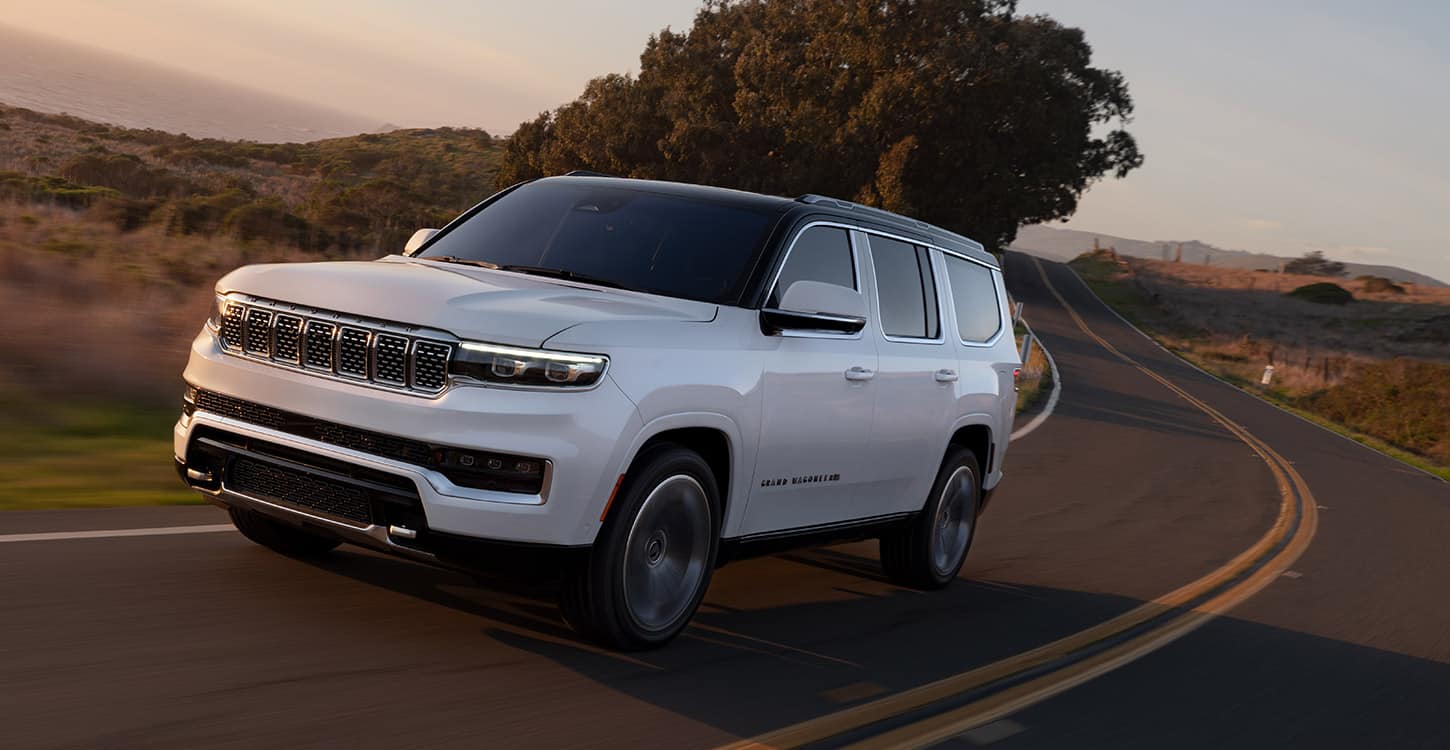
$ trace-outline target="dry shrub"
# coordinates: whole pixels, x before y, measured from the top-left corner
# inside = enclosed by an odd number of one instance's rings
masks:
[[[1450,365],[1405,359],[1360,364],[1340,384],[1305,398],[1305,404],[1311,409],[1338,422],[1425,455],[1445,465],[1450,465]]]
[[[286,246],[167,235],[155,229],[124,233],[108,223],[61,209],[0,205],[0,320],[4,320],[0,377],[43,395],[62,394],[69,398],[118,398],[160,404],[175,399],[190,343],[207,314],[215,280],[237,266],[259,262],[323,259]],[[37,221],[20,221],[22,215],[35,216]]]

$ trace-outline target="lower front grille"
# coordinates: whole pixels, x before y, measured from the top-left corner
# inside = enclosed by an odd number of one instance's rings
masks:
[[[280,501],[366,525],[372,522],[371,505],[366,491],[361,488],[287,468],[246,458],[237,458],[226,473],[228,488],[259,499]]]
[[[195,410],[212,413],[312,440],[439,471],[457,485],[470,488],[539,495],[543,490],[545,461],[531,457],[433,444],[409,438],[372,431],[305,416],[206,390],[195,390],[191,404]]]

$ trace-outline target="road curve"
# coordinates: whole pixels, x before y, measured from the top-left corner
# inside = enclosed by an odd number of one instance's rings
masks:
[[[941,593],[921,594],[893,587],[878,575],[873,543],[848,545],[733,564],[719,571],[696,625],[666,650],[622,657],[581,644],[559,623],[545,591],[481,587],[463,576],[350,549],[313,564],[275,556],[230,533],[43,539],[0,545],[0,721],[17,747],[331,745],[712,747],[755,736],[990,665],[1097,626],[1210,573],[1254,545],[1276,522],[1282,499],[1273,473],[1253,450],[1217,422],[1086,335],[1042,282],[1048,278],[1096,335],[1255,434],[1292,463],[1319,501],[1318,534],[1291,572],[1236,609],[1149,656],[946,744],[1160,746],[1331,744],[1351,738],[1390,738],[1377,745],[1450,745],[1432,710],[1450,690],[1450,604],[1444,598],[1450,491],[1439,482],[1239,393],[1178,362],[1114,318],[1061,265],[1045,264],[1045,276],[1012,255],[1009,281],[1062,372],[1062,397],[1051,419],[1010,448],[1006,481],[985,519],[960,583]],[[222,518],[211,508],[0,514],[0,535],[215,524]]]

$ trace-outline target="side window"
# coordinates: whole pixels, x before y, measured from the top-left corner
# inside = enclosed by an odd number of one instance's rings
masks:
[[[847,230],[837,227],[817,226],[808,229],[798,236],[787,258],[776,283],[766,303],[767,308],[777,307],[784,292],[795,281],[806,280],[823,282],[856,290],[855,269],[849,237]]]
[[[871,234],[870,245],[883,330],[889,336],[935,339],[939,332],[939,317],[935,287],[928,250],[923,247]]]
[[[985,342],[997,334],[1002,324],[998,297],[992,271],[985,267],[956,257],[947,255],[945,262],[961,339],[967,342]]]

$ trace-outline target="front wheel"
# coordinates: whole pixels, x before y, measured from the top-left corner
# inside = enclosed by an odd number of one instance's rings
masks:
[[[880,554],[883,568],[889,578],[900,585],[921,589],[943,588],[958,575],[973,539],[981,497],[980,472],[977,460],[970,450],[954,445],[944,460],[922,511],[907,525],[880,538]]]
[[[703,598],[712,574],[717,550],[720,503],[715,479],[707,463],[695,452],[673,445],[660,445],[643,454],[628,473],[586,562],[566,575],[559,602],[566,620],[579,632],[612,648],[634,650],[658,647],[675,637],[688,623]]]

